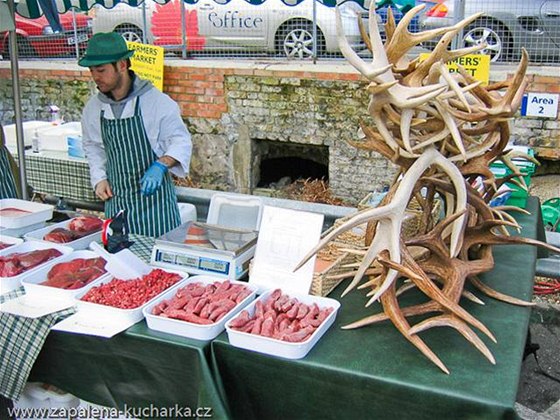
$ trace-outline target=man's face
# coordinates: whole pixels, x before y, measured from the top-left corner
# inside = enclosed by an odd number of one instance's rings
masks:
[[[123,81],[123,75],[121,70],[123,67],[123,60],[116,63],[111,63],[90,67],[90,70],[92,77],[98,88],[102,93],[106,94],[110,93],[122,85]]]

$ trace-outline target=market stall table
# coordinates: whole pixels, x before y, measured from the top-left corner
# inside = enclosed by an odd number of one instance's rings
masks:
[[[47,194],[66,199],[90,202],[100,202],[96,196],[90,182],[90,173],[88,163],[86,159],[80,158],[69,157],[67,152],[59,151],[51,151],[45,150],[35,154],[31,151],[26,151],[25,155],[26,165],[26,171],[28,183],[32,187],[35,192]]]
[[[514,409],[522,359],[529,324],[530,308],[516,306],[494,300],[476,292],[485,302],[484,306],[462,301],[463,306],[490,329],[497,339],[497,345],[477,331],[495,356],[496,366],[492,364],[457,332],[448,328],[432,329],[419,334],[452,372],[447,376],[427,359],[401,335],[389,321],[354,330],[340,330],[341,326],[381,310],[378,304],[365,309],[365,292],[355,290],[343,298],[337,321],[303,360],[287,360],[236,348],[229,344],[226,333],[212,342],[212,361],[218,382],[233,419],[313,418],[333,419],[350,418],[409,418],[422,419],[445,418],[505,418],[516,417]],[[494,247],[496,264],[493,271],[482,276],[485,283],[501,292],[526,300],[531,299],[537,249],[530,246],[509,245]],[[537,198],[530,198],[527,207],[531,215],[515,214],[523,228],[523,237],[536,238],[539,224],[539,206]],[[343,282],[330,296],[338,299],[347,282]],[[421,296],[411,294],[402,305],[420,301]]]

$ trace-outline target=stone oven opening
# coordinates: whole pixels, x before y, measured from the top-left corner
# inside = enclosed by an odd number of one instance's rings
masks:
[[[294,182],[300,179],[320,179],[328,181],[328,147],[324,146],[296,144],[292,143],[256,140],[254,167],[255,180],[254,185],[260,188],[266,188],[281,187]]]

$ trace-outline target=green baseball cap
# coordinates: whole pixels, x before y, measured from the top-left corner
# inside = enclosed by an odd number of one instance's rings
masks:
[[[86,67],[96,66],[116,62],[130,57],[134,54],[134,50],[129,50],[124,39],[120,34],[113,32],[107,33],[97,33],[93,35],[89,42],[85,53],[82,58],[78,61],[78,65]]]

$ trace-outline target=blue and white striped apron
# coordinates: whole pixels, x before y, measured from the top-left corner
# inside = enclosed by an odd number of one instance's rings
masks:
[[[0,147],[0,199],[17,198],[17,192],[13,175],[8,157],[8,150],[4,147]]]
[[[109,218],[113,216],[121,209],[126,209],[129,228],[130,233],[157,237],[180,225],[180,217],[174,185],[168,171],[166,174],[162,186],[153,194],[149,196],[142,195],[140,180],[146,171],[157,158],[151,146],[145,129],[139,104],[139,98],[136,98],[134,115],[130,118],[114,119],[108,119],[104,117],[104,110],[101,111],[101,133],[107,157],[107,176],[113,192],[113,197],[105,202],[105,215]]]

